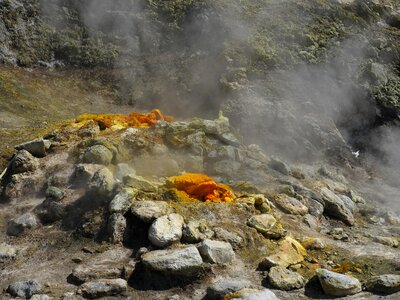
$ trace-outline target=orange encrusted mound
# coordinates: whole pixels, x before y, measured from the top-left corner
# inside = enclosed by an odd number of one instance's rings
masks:
[[[203,174],[198,174],[189,173],[177,176],[169,177],[167,182],[168,186],[186,194],[187,197],[195,200],[199,200],[205,202],[232,202],[235,196],[232,190],[228,186],[221,184],[216,183],[213,179],[208,176]]]
[[[143,114],[135,112],[130,113],[129,115],[115,114],[84,114],[80,116],[76,119],[76,122],[93,121],[97,122],[101,129],[109,128],[113,126],[119,126],[123,128],[134,127],[148,127],[153,126],[156,122],[160,120],[170,122],[174,119],[170,116],[164,116],[159,109],[155,109],[147,114]]]

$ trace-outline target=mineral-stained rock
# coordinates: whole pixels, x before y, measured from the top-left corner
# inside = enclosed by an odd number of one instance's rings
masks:
[[[230,232],[223,228],[219,227],[213,229],[215,234],[215,239],[224,241],[230,243],[234,250],[240,248],[241,245],[243,241],[242,237],[234,233]]]
[[[131,207],[131,212],[137,217],[141,220],[147,223],[150,223],[156,219],[166,214],[170,211],[170,208],[167,202],[161,201],[157,201],[144,200],[140,201],[136,201],[132,202]]]
[[[136,190],[127,188],[119,192],[113,199],[110,203],[109,205],[109,209],[110,213],[116,213],[125,214],[129,209],[131,205],[132,200],[136,194]]]
[[[324,212],[328,215],[332,217],[336,218],[342,221],[351,226],[354,225],[354,218],[353,214],[351,210],[341,198],[327,188],[322,188],[320,191],[322,197],[324,201]]]
[[[184,220],[182,216],[178,214],[171,214],[159,218],[155,220],[149,229],[148,238],[152,244],[158,247],[164,247],[180,240],[182,236],[182,227],[184,223]]]
[[[386,275],[375,276],[369,279],[367,283],[366,284],[366,288],[368,291],[385,294],[390,294],[395,293],[400,291],[400,275],[392,274],[384,274]]]
[[[234,293],[232,293],[227,295],[228,299],[243,300],[279,300],[279,299],[271,290],[267,289],[258,290],[256,289],[250,289],[246,288]]]
[[[325,244],[322,239],[316,238],[307,238],[302,241],[302,245],[303,245],[305,249],[310,250],[321,250],[325,248]]]
[[[207,288],[207,299],[214,300],[218,300],[223,299],[225,295],[227,295],[231,293],[237,292],[245,288],[249,288],[253,286],[253,285],[249,280],[237,278],[223,278],[225,279],[221,279],[213,284]]]
[[[123,181],[126,186],[147,192],[156,192],[157,190],[157,186],[153,183],[143,177],[139,176],[131,175],[129,175],[124,177]]]
[[[85,152],[82,159],[83,163],[90,164],[98,164],[108,166],[111,162],[113,158],[113,154],[108,148],[103,145],[95,145],[90,147],[85,151]]]
[[[280,196],[279,194],[275,200],[276,205],[283,211],[286,213],[296,215],[303,215],[307,214],[308,210],[308,207],[307,207],[298,200],[296,198],[290,197],[286,195],[281,194]]]
[[[26,298],[28,299],[32,297],[35,294],[39,293],[42,288],[40,284],[37,281],[33,280],[29,280],[25,281],[20,281],[15,283],[8,286],[7,292],[13,296],[14,297]]]
[[[82,284],[76,293],[83,295],[82,296],[89,299],[93,299],[110,296],[114,296],[118,295],[127,290],[127,282],[122,279],[102,279],[94,281],[89,282]]]
[[[199,252],[196,247],[191,246],[186,248],[180,249],[162,250],[158,250],[146,253],[142,256],[142,260],[145,267],[151,270],[155,271],[159,271],[169,275],[187,277],[194,277],[198,276],[202,272],[203,268],[202,266],[203,262]]]
[[[105,196],[109,196],[113,190],[115,185],[115,183],[113,175],[110,170],[104,167],[100,169],[93,175],[93,176],[89,183],[89,189],[101,195]]]
[[[0,244],[0,264],[6,263],[15,260],[17,254],[17,250],[15,247],[5,244]]]
[[[75,268],[72,272],[70,276],[73,283],[78,284],[83,284],[83,283],[99,279],[115,279],[121,277],[121,270],[118,268],[105,264],[105,265],[100,264],[98,265],[93,265],[85,266],[81,265]]]
[[[192,221],[188,222],[190,223],[184,225],[183,230],[182,240],[185,242],[190,243],[196,243],[206,239],[211,238],[214,234],[214,232],[210,229],[209,229],[205,220],[196,220]]]
[[[288,266],[297,264],[303,261],[305,256],[307,255],[307,252],[301,244],[291,237],[287,237],[281,241],[277,250],[271,255],[265,258],[260,264],[264,268],[268,269],[275,266],[280,266],[284,268],[288,267]]]
[[[269,283],[274,287],[283,290],[288,290],[299,289],[305,286],[305,279],[299,274],[282,267],[278,266],[270,269],[268,276]]]
[[[235,256],[234,252],[231,245],[227,242],[217,241],[206,239],[201,244],[198,249],[204,260],[208,262],[222,265],[231,263]]]
[[[109,217],[108,226],[108,233],[111,242],[116,244],[118,243],[122,243],[124,239],[125,230],[127,225],[126,219],[123,215],[118,213],[114,213]]]
[[[8,224],[7,230],[7,234],[13,236],[18,236],[22,234],[26,229],[30,229],[36,227],[37,225],[37,220],[35,215],[31,213],[26,213],[15,219],[11,220]]]
[[[317,269],[316,273],[323,289],[325,294],[333,296],[344,296],[351,295],[359,293],[362,289],[361,284],[358,279],[345,275],[329,271],[325,269]]]
[[[44,157],[47,155],[46,151],[50,148],[51,144],[52,143],[48,140],[41,139],[37,139],[32,141],[31,141],[15,146],[16,151],[17,150],[25,150],[29,152],[31,154],[36,157]]]
[[[268,214],[263,214],[259,215],[255,215],[250,218],[247,223],[247,225],[254,228],[259,232],[266,236],[268,238],[274,238],[276,239],[281,237],[285,235],[286,231],[281,228],[279,228],[278,223],[274,217],[272,215]]]
[[[12,174],[18,174],[22,173],[35,171],[38,168],[39,164],[38,160],[27,151],[25,150],[19,150],[14,157],[11,162],[11,166],[10,170]]]

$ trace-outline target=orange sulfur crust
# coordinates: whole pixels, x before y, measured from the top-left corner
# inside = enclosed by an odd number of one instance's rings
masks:
[[[168,185],[173,188],[177,189],[177,190],[186,194],[188,198],[205,202],[224,202],[228,203],[232,202],[235,196],[232,190],[228,186],[221,184],[216,183],[213,179],[203,174],[197,174],[189,173],[183,175],[171,177],[168,180]]]
[[[95,121],[99,125],[101,129],[105,129],[114,126],[119,126],[123,128],[134,127],[150,127],[156,124],[156,122],[160,120],[163,121],[172,122],[173,118],[170,116],[164,116],[159,109],[155,109],[147,114],[142,114],[135,112],[130,113],[129,115],[115,114],[84,114],[80,116],[76,119],[76,122]]]

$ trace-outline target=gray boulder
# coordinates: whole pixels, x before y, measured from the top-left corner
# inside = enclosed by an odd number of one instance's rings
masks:
[[[136,190],[127,188],[128,189],[124,189],[117,194],[112,200],[109,205],[109,209],[110,213],[116,213],[125,214],[129,209],[131,205],[133,199],[136,193]]]
[[[38,168],[39,164],[38,160],[27,151],[25,150],[19,150],[14,157],[11,162],[11,173],[14,174],[18,174],[28,172],[32,172],[36,170]]]
[[[153,222],[156,219],[170,212],[170,208],[167,202],[161,201],[157,201],[144,200],[140,201],[136,201],[132,202],[131,207],[131,211],[133,215],[134,215],[144,222],[149,223]]]
[[[107,166],[112,162],[113,157],[113,153],[106,147],[102,145],[95,145],[88,148],[83,155],[82,159],[83,163],[90,164],[98,164],[102,165]]]
[[[113,189],[114,189],[115,183],[113,175],[109,169],[104,167],[95,172],[92,178],[89,183],[89,189],[101,195],[108,196],[112,193]]]
[[[282,194],[277,196],[275,200],[275,204],[284,212],[289,214],[298,215],[304,215],[308,213],[308,207],[301,203],[298,199]]]
[[[203,261],[197,248],[193,246],[181,249],[162,250],[158,250],[146,253],[142,256],[142,260],[145,267],[151,270],[156,271],[162,272],[168,275],[178,276],[185,277],[195,277],[201,274],[203,267]]]
[[[268,214],[262,214],[258,215],[255,215],[250,218],[247,223],[247,225],[254,228],[259,232],[268,238],[276,239],[280,238],[286,234],[285,230],[279,226],[278,227],[279,224],[276,219],[272,215]]]
[[[213,229],[215,234],[215,239],[224,241],[230,243],[233,249],[239,249],[243,242],[243,238],[236,234],[226,230],[226,229],[219,227]]]
[[[99,280],[93,281],[85,283],[79,287],[77,293],[88,299],[95,299],[103,297],[115,296],[121,294],[127,290],[127,282],[122,279],[101,279]]]
[[[326,270],[327,269],[317,269],[316,272],[318,278],[320,282],[325,294],[332,296],[342,296],[353,295],[361,292],[362,288],[361,284],[358,279],[345,275]]]
[[[206,239],[201,244],[198,249],[200,253],[204,260],[211,263],[223,265],[228,264],[232,262],[235,256],[234,252],[231,245],[227,242],[217,241]]]
[[[15,260],[17,254],[17,250],[15,247],[5,244],[0,244],[0,264],[2,264],[10,262]]]
[[[342,199],[333,192],[326,188],[322,188],[320,191],[322,198],[324,202],[324,212],[328,215],[332,217],[336,218],[351,226],[354,225],[355,220],[353,214],[351,210]]]
[[[208,238],[211,238],[214,234],[214,232],[210,229],[209,229],[205,220],[196,220],[192,221],[188,222],[190,223],[184,225],[183,230],[182,240],[185,242],[190,243],[197,243]]]
[[[155,220],[152,224],[149,229],[148,236],[149,239],[152,244],[158,247],[164,247],[169,245],[180,240],[182,236],[182,227],[184,223],[184,220],[182,216],[178,214],[171,214],[159,218]]]
[[[31,213],[26,213],[17,218],[12,220],[8,223],[7,230],[7,234],[11,236],[18,236],[24,233],[26,229],[31,229],[36,227],[38,223],[37,224],[37,219],[35,215]]]
[[[29,152],[31,154],[36,157],[44,157],[47,155],[47,151],[50,147],[52,143],[48,140],[41,139],[37,139],[32,141],[31,141],[15,146],[16,151],[17,150],[25,150]]]
[[[288,291],[289,290],[299,289],[305,286],[305,279],[299,274],[282,267],[277,266],[271,268],[268,274],[268,280],[271,285],[276,288],[279,289]]]
[[[207,295],[208,299],[213,300],[217,300],[222,299],[227,295],[231,293],[237,292],[245,288],[250,288],[254,285],[249,281],[244,279],[236,278],[225,278],[216,282],[207,288]]]
[[[368,280],[366,284],[366,288],[367,290],[372,292],[386,294],[390,294],[400,292],[400,275],[392,274],[384,274],[386,275],[375,276]]]
[[[37,281],[33,280],[29,280],[25,281],[20,281],[15,283],[8,286],[7,291],[10,294],[14,297],[26,298],[28,299],[32,297],[35,294],[39,293],[42,288],[42,287]]]

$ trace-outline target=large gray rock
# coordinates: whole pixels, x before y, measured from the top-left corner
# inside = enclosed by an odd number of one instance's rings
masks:
[[[31,141],[15,146],[16,151],[17,150],[25,150],[29,152],[31,154],[36,157],[44,157],[48,154],[47,153],[46,151],[50,148],[51,144],[52,143],[48,140],[41,139],[37,139],[32,141]]]
[[[275,200],[275,204],[284,212],[289,214],[298,215],[304,215],[308,213],[308,207],[301,203],[298,199],[282,194],[277,196]]]
[[[392,274],[384,274],[386,275],[375,276],[368,280],[366,284],[366,288],[368,291],[385,294],[390,294],[400,292],[400,275]]]
[[[231,245],[227,242],[217,241],[206,239],[201,244],[198,249],[204,260],[211,263],[224,265],[232,262],[235,256],[234,252]]]
[[[141,220],[147,223],[151,223],[152,222],[156,219],[160,217],[169,213],[170,212],[170,208],[167,202],[161,201],[141,200],[143,201],[136,201],[132,202],[131,206],[131,210],[132,214],[139,218]]]
[[[234,298],[230,298],[230,299],[235,300],[279,300],[279,299],[271,290],[267,289],[258,290],[256,289],[250,289],[246,288],[234,294]]]
[[[215,239],[224,241],[230,243],[233,249],[239,249],[243,242],[243,238],[236,234],[226,230],[226,229],[219,227],[213,229],[215,234]]]
[[[245,288],[250,288],[254,285],[248,280],[237,278],[225,278],[216,282],[207,288],[207,299],[213,300],[217,300],[222,299],[227,295],[231,293],[237,292]]]
[[[82,295],[84,297],[90,299],[95,299],[103,297],[114,296],[121,294],[127,290],[127,282],[122,279],[101,279],[99,280],[93,281],[85,283],[79,287],[77,293]]]
[[[28,172],[32,172],[34,171],[38,168],[39,164],[38,160],[27,151],[25,150],[19,150],[14,157],[11,162],[11,167],[10,169],[12,174],[18,174]]]
[[[114,178],[112,173],[111,172],[108,168],[103,167],[96,172],[95,173],[89,183],[89,189],[101,195],[105,196],[109,196],[112,192],[114,188],[115,184]]]
[[[98,164],[108,166],[112,161],[113,157],[113,153],[106,147],[102,145],[95,145],[90,147],[85,151],[85,152],[82,159],[83,163],[90,164]]]
[[[327,269],[317,269],[316,273],[323,289],[325,294],[333,296],[344,296],[356,294],[361,292],[362,288],[361,284],[358,279],[345,275],[326,270]]]
[[[151,270],[156,271],[162,272],[168,275],[187,277],[195,277],[201,274],[203,267],[202,268],[203,261],[197,248],[192,246],[186,248],[180,249],[162,250],[158,250],[146,253],[142,256],[142,260],[145,267]]]
[[[13,296],[14,297],[26,298],[28,299],[32,297],[35,294],[39,293],[42,288],[40,284],[37,281],[33,280],[29,280],[25,281],[20,281],[15,283],[8,286],[7,292]]]
[[[87,266],[81,265],[75,268],[72,272],[70,276],[71,280],[75,283],[80,285],[86,282],[92,281],[100,279],[116,279],[121,277],[121,271],[119,268],[113,267],[107,264],[100,264],[98,265],[91,265]]]
[[[332,217],[336,218],[351,226],[354,225],[355,220],[353,214],[351,210],[342,199],[333,192],[326,188],[322,188],[320,191],[322,198],[324,202],[324,212],[328,215]]]
[[[205,220],[196,220],[192,221],[188,222],[190,223],[184,225],[183,230],[182,240],[185,242],[190,243],[197,243],[208,238],[211,238],[214,234],[214,232],[210,229],[209,229]]]
[[[14,260],[15,260],[17,254],[17,250],[15,247],[5,244],[0,244],[0,264],[2,264],[10,262]]]
[[[7,230],[7,234],[11,236],[18,236],[24,233],[26,229],[31,229],[36,227],[38,223],[37,224],[37,219],[35,215],[31,213],[26,213],[17,218],[12,220],[8,223]]]
[[[277,289],[286,290],[300,289],[300,288],[304,287],[305,283],[305,279],[299,274],[282,267],[279,266],[271,268],[268,274],[268,280],[271,285]]]
[[[169,245],[180,240],[182,236],[182,227],[184,223],[184,220],[182,216],[178,214],[171,214],[159,218],[155,220],[152,224],[149,229],[148,236],[149,239],[152,244],[158,247],[164,247]]]
[[[125,214],[129,209],[131,205],[133,199],[136,194],[136,190],[127,188],[119,192],[112,200],[109,205],[109,209],[110,213],[116,213]]]

